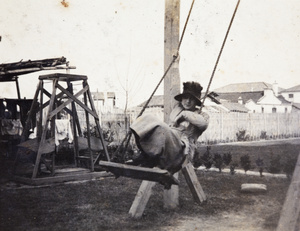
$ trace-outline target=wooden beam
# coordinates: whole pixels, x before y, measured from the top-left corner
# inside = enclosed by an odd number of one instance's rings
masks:
[[[30,68],[26,68],[14,70],[2,71],[0,71],[0,75],[16,74],[17,75],[21,73],[27,73],[45,70],[51,70],[68,69],[76,69],[76,67],[70,66],[66,67],[46,67],[38,68],[40,67]]]
[[[51,118],[66,107],[69,104],[75,100],[73,99],[79,96],[84,93],[84,92],[88,90],[88,88],[84,88],[82,89],[77,93],[62,104],[54,110],[49,114],[49,119]],[[93,112],[89,109],[88,109],[90,113],[92,113],[93,116],[98,116],[94,113],[96,112]],[[85,105],[83,105],[84,107],[85,109]],[[81,101],[80,103],[82,104]]]
[[[80,169],[76,170],[75,168],[72,168],[73,171],[71,171],[68,173],[60,173],[57,169],[55,176],[49,176],[41,178],[36,178],[32,179],[32,178],[18,176],[16,175],[12,176],[12,180],[29,185],[38,186],[51,184],[68,182],[69,181],[76,181],[87,180],[98,179],[101,177],[111,177],[113,176],[109,173],[103,172],[90,172],[90,170],[86,169]]]
[[[94,117],[94,118],[96,125],[100,138],[101,141],[103,146],[103,149],[105,153],[107,160],[110,161],[110,157],[108,152],[107,147],[104,141],[104,138],[102,129],[99,122],[99,117]],[[88,95],[89,102],[93,111],[96,113],[96,111],[93,100],[90,90],[87,91],[87,97]],[[100,153],[96,158],[94,164],[95,164],[100,157]],[[84,86],[88,86],[88,84],[86,80],[83,82]]]
[[[78,97],[82,94],[89,90],[89,87],[87,86],[85,87],[80,91],[74,95],[69,92],[61,86],[58,84],[57,83],[57,87],[68,96],[71,100],[72,101],[76,102],[78,104],[85,110],[93,116],[93,117],[98,118],[98,116],[95,111],[93,111],[89,108],[83,103],[78,99],[76,98]]]
[[[46,139],[46,135],[48,130],[49,119],[49,115],[48,117],[45,124],[43,128],[42,135],[39,147],[37,154],[36,161],[35,159],[35,164],[32,176],[32,178],[36,178],[37,176],[39,166],[42,153],[42,148],[44,144]],[[54,102],[54,101],[56,93],[56,88],[57,80],[54,80],[53,82],[53,86],[52,95],[50,101],[48,113],[48,116],[53,108]]]
[[[193,166],[189,161],[182,169],[182,172],[184,176],[192,194],[195,201],[196,202],[200,204],[201,203],[206,200],[206,196],[199,182]]]
[[[20,89],[18,79],[17,77],[15,81],[16,83],[16,87],[17,91],[18,99],[21,99]]]
[[[142,217],[144,211],[147,204],[152,193],[152,188],[155,186],[156,182],[148,181],[144,180],[141,185],[136,195],[131,207],[129,211],[129,214],[134,218],[138,218]]]
[[[281,214],[276,231],[287,231],[285,230],[294,231],[299,230],[300,226],[299,222],[300,208],[300,152],[298,158],[295,168],[291,182],[290,186],[289,186],[284,204],[282,209]]]

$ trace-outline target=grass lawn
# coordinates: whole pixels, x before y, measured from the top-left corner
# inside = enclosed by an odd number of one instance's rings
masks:
[[[179,190],[179,207],[174,210],[168,210],[163,208],[163,186],[159,184],[155,186],[142,218],[137,220],[129,217],[128,212],[140,185],[141,181],[122,177],[115,179],[111,176],[91,181],[59,184],[37,187],[19,185],[4,178],[7,167],[5,160],[1,159],[0,209],[0,230],[109,230],[223,230],[272,230],[276,228],[280,213],[290,181],[285,178],[251,176],[243,174],[229,175],[231,174],[206,171],[197,171],[198,178],[207,197],[207,201],[199,205],[194,202],[188,187],[181,174],[179,176],[180,183]],[[299,154],[299,142],[286,142],[273,145],[260,144],[262,145],[253,144],[248,146],[240,145],[217,145],[211,147],[213,152],[229,151],[234,155],[241,155],[246,153],[254,157],[261,154],[264,158],[271,153],[285,155],[286,151],[291,152],[295,155]],[[268,189],[266,193],[254,194],[240,192],[241,183],[261,183],[266,184]]]

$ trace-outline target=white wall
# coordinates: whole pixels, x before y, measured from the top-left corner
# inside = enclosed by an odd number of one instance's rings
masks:
[[[281,94],[287,101],[296,103],[300,103],[300,92],[283,92],[285,93],[281,93]],[[294,96],[293,98],[289,98],[289,94],[293,94]]]

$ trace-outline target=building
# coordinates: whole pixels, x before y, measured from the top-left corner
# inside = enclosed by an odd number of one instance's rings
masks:
[[[293,103],[300,103],[300,85],[299,85],[280,91],[280,93],[284,98],[286,100]]]
[[[96,110],[99,115],[105,113],[113,113],[115,109],[116,103],[116,97],[114,92],[100,92],[96,91],[98,92],[91,92],[91,93],[94,103]]]
[[[249,83],[244,83],[230,84],[226,86],[214,90],[218,95],[219,99],[226,100],[234,103],[238,103],[244,106],[249,109],[249,113],[291,113],[293,108],[292,103],[286,100],[279,92],[283,91],[284,89],[278,87],[278,83],[271,84],[263,82],[253,82]]]
[[[213,92],[211,92],[207,97],[204,104],[203,111],[211,113],[223,113],[234,112],[247,113],[249,110],[244,105],[226,100],[219,99],[218,95]],[[150,112],[159,115],[163,118],[164,99],[163,95],[155,95],[151,100],[148,105],[145,111],[145,113]],[[141,104],[137,106],[141,108],[145,106],[146,102],[144,102]],[[205,97],[203,93],[202,98]]]

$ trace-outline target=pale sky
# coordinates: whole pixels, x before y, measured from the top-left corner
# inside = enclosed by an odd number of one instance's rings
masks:
[[[70,73],[86,75],[92,91],[116,91],[120,103],[124,100],[125,92],[122,88],[128,82],[130,101],[131,107],[148,99],[163,74],[164,37],[164,0],[67,0],[69,6],[65,7],[61,4],[61,0],[0,0],[0,35],[2,39],[0,43],[0,63],[52,58],[64,56],[76,69]],[[232,83],[238,83],[264,81],[271,84],[276,81],[281,88],[289,88],[300,84],[300,0],[241,0],[240,4],[216,72],[210,90]],[[237,1],[233,0],[196,0],[180,51],[180,71],[181,81],[198,81],[206,88],[214,66]],[[19,77],[22,97],[32,98],[38,82],[38,76],[47,72],[38,72]],[[16,97],[15,88],[7,84],[0,83],[0,97]],[[192,0],[181,0],[181,31],[185,22]],[[156,94],[163,94],[163,86],[161,86]]]

